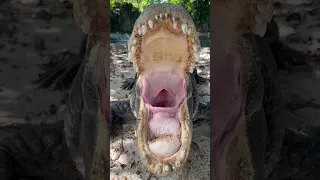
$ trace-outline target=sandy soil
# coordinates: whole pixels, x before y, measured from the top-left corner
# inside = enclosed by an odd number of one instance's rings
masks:
[[[0,125],[7,125],[13,123],[29,123],[34,124],[55,122],[57,117],[55,112],[67,92],[46,90],[33,91],[36,86],[31,83],[43,70],[36,65],[46,63],[55,58],[62,58],[70,53],[78,54],[81,38],[81,32],[74,22],[72,15],[72,7],[70,3],[62,3],[56,0],[43,0],[41,5],[35,5],[37,0],[10,0],[0,3]],[[314,0],[302,0],[284,1],[280,3],[276,2],[275,6],[280,8],[275,11],[276,20],[280,28],[281,40],[293,48],[309,54],[308,65],[297,68],[292,72],[284,70],[279,73],[280,83],[285,103],[301,103],[310,101],[315,104],[320,104],[320,64],[319,57],[320,53],[319,6]],[[132,179],[155,179],[140,166],[134,131],[134,125],[126,125],[124,136],[124,150],[115,166],[111,171],[111,177],[115,179],[125,178]],[[209,127],[207,123],[196,127],[194,141],[197,146],[192,147],[190,159],[186,170],[173,175],[170,179],[187,179],[183,173],[194,179],[209,179]],[[111,75],[111,100],[125,99],[129,92],[119,88],[126,78],[133,77],[133,71],[130,64],[126,60],[126,48],[122,45],[112,44]],[[304,103],[308,106],[294,110],[287,110],[284,117],[292,128],[297,129],[310,134],[311,130],[320,126],[320,114],[319,107]],[[209,78],[209,48],[202,48],[201,60],[197,66],[202,77]],[[119,137],[115,137],[112,141],[111,156],[113,160],[119,152]],[[202,101],[208,101],[210,84],[206,84],[201,87]]]

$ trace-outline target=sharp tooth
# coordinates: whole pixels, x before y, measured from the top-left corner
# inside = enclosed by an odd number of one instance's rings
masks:
[[[162,165],[160,163],[155,166],[155,171],[159,172],[157,173],[161,173],[161,171]]]
[[[133,42],[135,45],[137,42],[137,41],[134,37]]]
[[[173,23],[173,27],[175,30],[178,24],[177,20],[176,22],[175,20]]]
[[[141,28],[138,29],[138,34],[141,35]]]
[[[160,16],[161,19],[162,17],[162,13],[161,12],[159,16]]]
[[[188,31],[188,35],[191,35],[191,28],[189,28]]]
[[[148,24],[150,28],[153,28],[153,21],[152,20],[148,20]]]
[[[181,163],[179,160],[176,160],[175,165],[176,167],[180,167]]]
[[[141,26],[141,32],[143,36],[147,31],[147,27],[144,25]]]
[[[166,12],[165,15],[166,19],[168,16],[168,14]]]
[[[184,34],[187,34],[188,28],[187,24],[183,24],[182,23],[181,28]]]
[[[132,46],[131,49],[131,51],[134,55],[136,51],[136,46]]]
[[[155,19],[158,20],[158,16],[156,15],[155,14]]]
[[[132,60],[132,53],[130,51],[128,54],[128,61],[131,62]]]
[[[170,169],[171,168],[167,165],[165,165],[164,164],[163,169],[164,172],[168,172]]]
[[[200,57],[200,52],[194,52],[194,54],[193,55],[197,63],[199,61]]]
[[[175,17],[172,17],[172,21],[174,22],[175,21]]]
[[[192,47],[195,52],[197,52],[198,49],[196,44],[193,44]]]
[[[191,38],[192,43],[194,43],[194,38]]]
[[[149,166],[150,168],[154,168],[154,164],[152,163],[150,163]]]
[[[192,71],[194,70],[192,65],[190,65],[189,70],[190,73],[194,72]]]

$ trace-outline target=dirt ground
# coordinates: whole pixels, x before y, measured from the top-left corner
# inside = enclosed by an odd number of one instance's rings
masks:
[[[67,92],[45,89],[34,91],[37,86],[31,83],[47,68],[39,65],[57,59],[63,59],[79,53],[81,38],[82,33],[75,23],[72,16],[72,3],[67,1],[63,3],[56,0],[42,0],[40,4],[37,0],[10,0],[0,2],[0,125],[8,125],[14,123],[24,123],[28,124],[51,123],[57,120],[56,112]],[[275,1],[275,19],[280,28],[281,41],[298,51],[308,54],[307,65],[293,67],[291,71],[283,70],[279,71],[279,81],[284,101],[290,108],[284,111],[283,116],[291,128],[307,134],[312,135],[315,130],[320,128],[320,46],[320,3],[314,0],[298,0],[284,1]],[[139,164],[139,156],[135,142],[134,125],[126,125],[124,137],[124,151],[111,171],[111,178],[118,179],[126,177],[128,179],[154,179]],[[127,78],[133,77],[134,72],[126,59],[126,49],[123,44],[115,43],[112,47],[110,93],[110,101],[125,99],[129,92],[119,88]],[[209,124],[200,124],[194,132],[196,133],[194,141],[200,148],[191,149],[192,156],[188,167],[190,171],[186,175],[195,179],[209,179],[209,167]],[[285,169],[280,167],[273,179],[301,179],[305,180],[320,179],[315,170],[320,166],[308,167],[312,175],[301,174],[297,168]],[[201,77],[210,78],[209,66],[210,54],[210,48],[202,48],[201,60],[197,65]],[[115,137],[112,141],[111,147],[111,158],[115,159],[119,153],[119,137]],[[209,93],[210,83],[201,85],[201,97],[203,101],[209,101]],[[186,179],[182,172],[167,179]],[[112,34],[115,39],[120,37],[116,34]]]

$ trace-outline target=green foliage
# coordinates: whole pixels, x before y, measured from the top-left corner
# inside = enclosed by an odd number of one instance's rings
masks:
[[[123,3],[115,2],[113,5],[110,17],[111,27],[111,32],[124,32],[129,33],[131,32],[133,27],[136,20],[139,16],[140,14],[139,10],[130,3]]]
[[[136,20],[141,12],[149,5],[157,3],[168,3],[179,4],[185,8],[191,15],[197,28],[201,32],[209,32],[210,10],[210,0],[110,0],[111,10],[111,31],[113,32],[117,31],[118,32],[129,32],[131,31]]]
[[[202,30],[206,30],[204,31],[209,32],[210,30],[210,0],[195,0],[194,2],[193,0],[191,7],[192,7],[190,11],[192,17],[197,28],[197,29]]]

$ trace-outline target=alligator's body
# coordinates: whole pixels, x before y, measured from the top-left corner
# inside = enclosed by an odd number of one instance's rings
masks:
[[[189,152],[192,134],[192,120],[199,118],[210,118],[210,111],[206,111],[208,105],[200,104],[197,94],[196,82],[203,80],[198,77],[194,68],[196,61],[199,57],[199,41],[191,18],[181,6],[165,5],[154,5],[148,8],[136,22],[129,44],[128,59],[132,61],[137,75],[127,88],[132,89],[130,101],[116,102],[111,103],[110,114],[110,122],[106,106],[106,92],[110,89],[105,85],[106,75],[104,62],[107,58],[105,52],[108,48],[106,31],[109,26],[106,13],[108,9],[102,0],[90,1],[83,1],[77,0],[75,4],[74,12],[76,21],[82,29],[88,35],[86,53],[72,85],[71,92],[65,109],[60,117],[64,122],[64,133],[60,123],[48,127],[64,137],[57,143],[52,143],[53,147],[68,148],[73,161],[77,166],[83,178],[95,180],[106,179],[109,175],[109,148],[107,144],[109,137],[109,127],[126,118],[133,119],[137,117],[138,124],[137,129],[138,143],[141,159],[150,172],[160,175],[166,175],[183,167]],[[252,4],[251,1],[227,1],[215,1],[216,5],[215,13],[216,17],[220,17],[231,9],[235,13],[225,17],[230,21],[223,21],[218,18],[212,21],[221,25],[215,32],[221,36],[214,36],[213,58],[214,72],[211,76],[214,90],[212,106],[214,111],[211,123],[215,124],[211,137],[212,145],[211,149],[213,168],[210,174],[218,180],[255,179],[262,179],[269,174],[269,170],[273,168],[279,154],[283,134],[281,121],[277,120],[278,109],[281,105],[279,92],[276,80],[276,70],[275,61],[270,49],[263,39],[250,32],[263,36],[267,27],[267,22],[271,20],[270,1],[263,5]],[[0,176],[9,179],[13,174],[14,167],[21,162],[21,158],[33,157],[37,154],[49,154],[55,150],[45,148],[50,147],[51,143],[39,143],[29,146],[29,141],[20,137],[21,141],[13,141],[10,145],[5,142],[10,140],[10,136],[2,136],[1,145]],[[177,118],[182,128],[173,135],[172,128],[165,130],[170,133],[163,136],[156,117],[171,119],[177,125]],[[165,89],[163,97],[168,96],[168,92],[175,97],[176,102],[157,101],[153,99],[161,89]],[[160,71],[171,71],[171,73],[163,73],[162,76],[176,84],[181,84],[181,88],[174,88],[156,78]],[[24,131],[22,137],[40,138],[35,132],[40,132],[43,127],[39,126],[32,131]],[[21,146],[20,150],[41,148],[24,154],[10,149]],[[153,108],[157,106],[166,107],[168,111]],[[166,151],[162,151],[159,146],[171,147]],[[56,134],[52,134],[47,139],[55,139]],[[152,122],[152,126],[147,126],[145,122]],[[171,43],[161,45],[166,40]],[[4,127],[1,132],[7,131]]]

